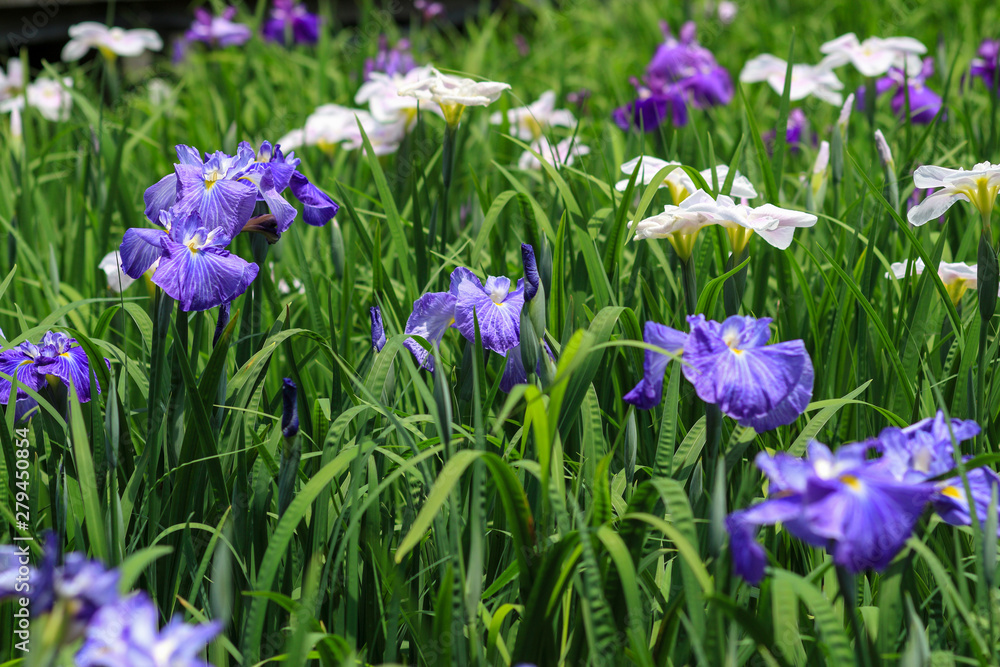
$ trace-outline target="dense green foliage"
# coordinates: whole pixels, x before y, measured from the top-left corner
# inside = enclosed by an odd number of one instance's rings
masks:
[[[828,555],[772,528],[761,533],[773,567],[759,589],[733,576],[721,518],[765,495],[753,455],[762,450],[802,453],[812,437],[834,446],[944,411],[973,419],[980,321],[973,290],[953,309],[933,271],[906,282],[883,277],[892,261],[975,261],[980,219],[971,207],[952,207],[945,223],[912,228],[904,222],[915,166],[1000,162],[998,99],[962,76],[1000,11],[991,3],[740,3],[736,21],[726,26],[689,2],[702,42],[733,75],[759,52],[816,63],[819,44],[851,29],[861,35],[912,35],[928,45],[939,69],[928,84],[943,96],[948,112],[928,127],[900,122],[882,100],[871,115],[856,112],[813,228],[799,231],[787,252],[752,242],[741,312],[774,318],[774,340],[804,339],[816,369],[813,404],[797,422],[760,435],[725,419],[718,451],[706,446],[704,407],[673,363],[659,408],[640,412],[621,400],[642,375],[642,325],[647,319],[684,329],[684,293],[677,258],[665,241],[632,242],[627,224],[670,202],[665,189],[614,191],[621,163],[642,152],[700,168],[734,163],[772,203],[804,209],[815,147],[770,159],[758,134],[783,122],[788,104],[764,84],[749,85],[726,107],[692,112],[689,126],[647,134],[622,132],[610,120],[661,39],[658,20],[678,26],[685,17],[679,5],[651,2],[513,2],[501,13],[478,12],[460,27],[429,25],[409,33],[417,60],[513,85],[494,107],[467,109],[459,133],[446,249],[427,246],[427,230],[441,192],[443,122],[426,113],[396,155],[370,159],[363,151],[298,149],[306,175],[343,205],[334,225],[314,229],[298,222],[267,250],[240,236],[232,250],[264,262],[250,290],[233,304],[232,324],[214,349],[215,311],[185,314],[142,281],[120,295],[109,292],[98,263],[130,227],[144,225],[142,192],[173,168],[175,143],[232,153],[239,141],[275,141],[326,102],[350,105],[378,34],[400,35],[393,12],[367,7],[358,28],[340,28],[332,16],[318,46],[286,49],[255,39],[242,48],[194,54],[176,68],[161,54],[146,69],[110,68],[99,58],[44,68],[74,81],[71,118],[53,123],[26,109],[22,139],[0,121],[0,324],[10,346],[57,328],[82,341],[103,390],[91,403],[48,409],[30,422],[32,525],[14,529],[13,410],[0,428],[0,542],[61,527],[65,546],[122,567],[132,587],[148,591],[165,617],[224,618],[227,628],[207,653],[212,664],[256,664],[279,656],[287,664],[556,665],[931,664],[997,664],[1000,646],[996,540],[928,518],[887,571],[839,579]],[[521,276],[522,241],[551,254],[546,337],[558,359],[556,376],[503,394],[498,387],[504,359],[447,334],[435,376],[419,369],[402,344],[412,302],[425,291],[444,290],[452,268],[466,265],[481,275]],[[565,96],[584,87],[591,93],[574,133],[592,152],[569,168],[528,171],[515,168],[523,147],[488,122],[489,112],[528,103],[549,88]],[[302,454],[293,501],[278,517],[282,377],[298,383]],[[724,229],[702,232],[694,255],[701,313],[723,318],[728,251]],[[990,366],[981,421],[985,432],[966,453],[1000,459],[1000,379]],[[894,210],[871,135],[881,127],[895,152],[901,203]],[[830,140],[839,109],[810,98],[800,105],[819,140]],[[381,353],[371,350],[368,310],[380,304],[389,341]],[[13,606],[0,606],[0,646],[10,646]],[[987,359],[995,359],[1000,338],[989,330]],[[863,83],[859,74],[841,71],[849,90]],[[524,35],[529,51],[519,56],[514,35]]]

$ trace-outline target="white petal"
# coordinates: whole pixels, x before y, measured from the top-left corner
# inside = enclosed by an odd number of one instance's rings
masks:
[[[931,220],[939,218],[957,201],[969,201],[965,194],[942,191],[932,194],[907,212],[907,218],[909,223],[917,226],[922,225]]]

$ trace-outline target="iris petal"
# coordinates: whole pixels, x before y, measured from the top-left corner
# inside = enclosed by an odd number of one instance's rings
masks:
[[[183,311],[199,311],[216,307],[241,295],[257,275],[258,267],[220,247],[208,246],[198,250],[193,250],[168,238],[164,242],[165,253],[152,280],[170,296],[178,301]]]
[[[167,238],[167,234],[162,230],[141,228],[131,228],[125,231],[120,251],[123,273],[136,280],[143,275],[163,254],[162,241]]]

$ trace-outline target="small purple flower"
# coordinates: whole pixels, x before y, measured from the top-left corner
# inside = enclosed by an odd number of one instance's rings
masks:
[[[174,209],[159,213],[159,223],[164,229],[131,228],[126,231],[120,249],[125,274],[137,279],[156,263],[156,269],[151,280],[178,302],[183,311],[199,311],[217,307],[240,296],[257,276],[258,266],[230,253],[226,248],[233,238],[232,230],[219,226],[212,228],[205,224],[197,211],[185,214]]]
[[[372,72],[381,72],[391,77],[404,75],[417,67],[415,60],[412,54],[409,40],[401,39],[390,49],[385,35],[379,35],[378,50],[376,57],[366,59],[364,66],[363,81],[370,81]]]
[[[289,378],[284,378],[282,390],[283,405],[282,420],[282,432],[285,438],[292,438],[299,432],[299,420],[297,410],[297,387],[294,381]]]
[[[218,621],[197,625],[186,624],[178,614],[161,630],[158,626],[159,612],[147,595],[141,592],[103,607],[94,617],[86,632],[86,639],[74,661],[79,667],[124,667],[136,665],[183,667],[211,667],[208,663],[198,657],[206,647],[222,630],[222,623]]]
[[[269,19],[265,22],[262,33],[267,40],[285,44],[287,34],[291,34],[295,43],[302,44],[314,44],[318,41],[319,29],[321,18],[317,15],[309,12],[305,5],[291,0],[274,0]]]
[[[692,104],[697,108],[729,104],[735,91],[728,71],[718,65],[713,54],[698,43],[696,37],[696,25],[691,21],[683,25],[678,39],[674,37],[665,22],[661,24],[665,41],[659,46],[646,70],[646,82],[653,90],[661,90],[672,84],[676,84],[689,94]]]
[[[808,121],[803,111],[799,108],[793,108],[789,112],[786,128],[786,143],[791,153],[798,153],[801,148],[801,143],[808,126]],[[763,139],[769,154],[773,153],[774,142],[776,135],[775,130],[770,130],[763,135]]]
[[[933,58],[924,58],[920,72],[912,75],[907,79],[902,70],[895,67],[891,68],[886,76],[875,80],[875,91],[877,98],[892,90],[891,108],[898,117],[904,117],[908,94],[912,123],[929,124],[940,112],[943,102],[939,95],[925,86],[925,81],[934,74]],[[856,92],[856,108],[862,110],[865,106],[866,86],[861,86]]]
[[[414,0],[414,8],[418,11],[420,11],[424,22],[430,22],[445,14],[445,6],[440,2],[425,0]]]
[[[1000,69],[1000,40],[985,39],[979,47],[977,53],[978,57],[972,61],[970,73],[974,76],[979,78],[983,81],[987,88],[992,89],[997,81],[998,69]]]
[[[370,308],[371,332],[372,346],[378,353],[383,349],[387,341],[384,329],[381,312],[379,306],[374,306]]]
[[[227,7],[219,17],[202,8],[195,9],[195,20],[185,35],[187,42],[200,41],[214,48],[224,48],[230,46],[238,46],[247,42],[252,37],[252,31],[248,26],[231,21],[237,12],[236,7]]]
[[[0,352],[0,373],[15,378],[22,384],[37,392],[49,384],[60,381],[68,387],[72,383],[81,402],[91,401],[90,365],[86,353],[76,340],[60,332],[47,332],[37,345],[27,340],[16,347]],[[29,414],[38,404],[20,387],[16,393],[15,418],[18,422]],[[0,404],[6,405],[10,397],[12,382],[0,376]],[[96,392],[100,393],[100,387],[95,385]],[[111,363],[105,360],[109,370]]]
[[[466,267],[458,267],[452,272],[449,292],[426,293],[414,302],[413,311],[408,319],[404,333],[418,335],[434,345],[439,344],[447,328],[457,328],[467,340],[474,342],[477,319],[484,349],[508,356],[507,352],[520,344],[520,315],[524,300],[524,280],[518,279],[514,292],[510,290],[511,282],[509,278],[489,276],[485,284]],[[413,339],[407,339],[405,345],[413,353],[421,367],[433,370],[434,364],[429,352]]]

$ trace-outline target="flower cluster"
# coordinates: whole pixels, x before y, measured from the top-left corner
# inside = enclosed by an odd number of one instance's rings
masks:
[[[124,598],[118,594],[120,572],[77,552],[66,554],[60,565],[58,544],[54,534],[48,534],[40,567],[28,567],[27,550],[12,546],[0,546],[0,599],[20,595],[12,585],[23,566],[28,569],[32,615],[61,625],[45,633],[46,640],[55,640],[65,647],[83,637],[84,641],[75,657],[75,664],[85,667],[105,667],[109,665],[169,665],[177,667],[209,667],[197,657],[223,627],[219,621],[198,625],[187,625],[178,615],[160,630],[158,625],[159,611],[146,594],[141,591]]]
[[[721,194],[713,198],[707,191],[696,188],[689,174],[676,163],[641,156],[622,165],[622,171],[630,174],[639,166],[638,180],[648,185],[660,170],[672,167],[659,186],[669,188],[676,203],[665,206],[663,212],[628,225],[636,231],[634,239],[666,238],[672,245],[680,258],[686,261],[691,255],[697,235],[706,226],[719,225],[727,230],[733,252],[738,255],[744,250],[752,237],[758,235],[775,248],[786,249],[791,243],[795,228],[814,226],[817,220],[815,215],[782,208],[769,204],[753,207],[735,201],[732,197]],[[755,198],[757,194],[749,180],[738,173],[734,176],[731,195],[745,199]],[[728,177],[728,167],[720,165],[714,169],[720,187]],[[713,179],[712,169],[700,173],[709,184]],[[615,185],[618,190],[624,190],[628,181],[624,180]]]
[[[694,386],[698,396],[705,402],[718,405],[721,411],[743,425],[762,432],[793,422],[806,408],[812,395],[814,373],[811,360],[801,339],[768,345],[771,319],[733,316],[720,323],[706,320],[703,315],[688,316],[690,330],[687,334],[655,322],[646,322],[643,341],[664,351],[646,350],[642,380],[623,398],[640,409],[651,409],[661,402],[664,373],[672,358],[681,360],[684,375]]]
[[[699,108],[728,104],[732,99],[734,91],[729,73],[717,63],[713,54],[697,42],[695,23],[689,22],[682,26],[679,37],[674,37],[666,23],[661,24],[665,41],[657,48],[642,80],[632,79],[637,92],[637,99],[613,111],[613,120],[623,131],[633,127],[652,133],[669,116],[674,127],[686,125],[688,118],[688,106]]]
[[[768,479],[768,499],[751,507],[728,515],[726,522],[731,538],[734,571],[750,583],[758,584],[764,575],[767,554],[754,537],[756,526],[780,523],[791,535],[813,546],[828,549],[837,565],[853,572],[884,569],[902,549],[928,504],[950,525],[971,525],[973,516],[985,525],[994,488],[1000,488],[1000,479],[994,471],[981,467],[942,481],[930,481],[957,467],[955,444],[973,437],[981,431],[975,422],[948,419],[941,413],[905,428],[888,427],[874,440],[843,445],[835,452],[817,441],[810,442],[805,459],[780,452],[773,455],[761,451],[755,462]]]
[[[146,217],[161,228],[132,228],[126,231],[120,250],[122,270],[134,280],[155,266],[152,281],[180,303],[182,310],[205,310],[231,301],[243,293],[258,273],[258,267],[230,253],[226,248],[238,234],[245,231],[263,233],[273,244],[290,226],[297,212],[281,195],[287,188],[304,205],[304,222],[316,226],[324,225],[337,214],[338,206],[331,198],[313,185],[297,168],[300,162],[292,153],[284,155],[279,146],[264,142],[258,152],[242,141],[234,157],[218,151],[202,158],[196,149],[182,145],[176,147],[179,162],[174,172],[147,189],[144,196]],[[258,200],[266,204],[271,214],[251,218]]]
[[[68,387],[72,384],[81,402],[89,402],[91,398],[91,369],[86,353],[76,340],[62,332],[46,332],[38,344],[25,341],[13,348],[0,352],[0,404],[7,405],[11,397],[13,386],[11,378],[35,392],[41,392],[46,386],[62,384]],[[15,397],[15,420],[19,421],[32,414],[37,406],[37,401],[18,386]],[[100,393],[100,385],[95,385],[96,392]],[[104,360],[110,371],[110,361]]]

